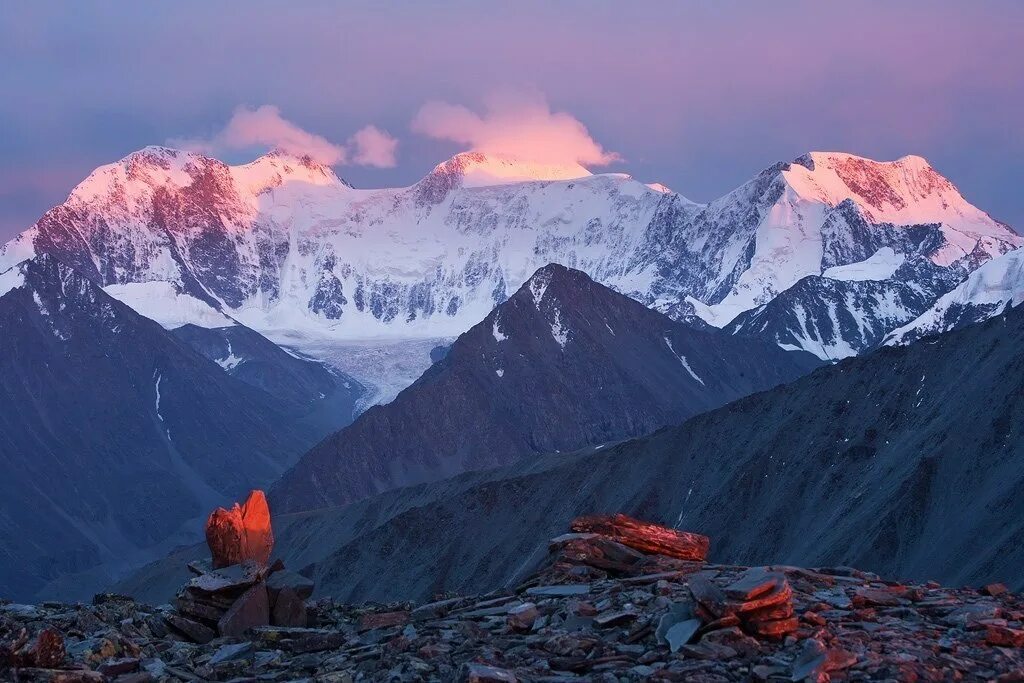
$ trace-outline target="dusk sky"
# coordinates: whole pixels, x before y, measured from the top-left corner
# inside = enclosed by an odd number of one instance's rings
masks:
[[[0,240],[24,230],[94,168],[149,144],[183,144],[238,163],[275,144],[300,148],[320,156],[357,187],[407,185],[454,152],[473,147],[582,163],[592,170],[625,171],[646,182],[659,181],[697,201],[707,201],[730,190],[770,164],[813,150],[841,150],[885,160],[913,153],[925,156],[976,204],[1020,231],[1024,230],[1024,137],[1020,120],[1024,99],[1024,3],[1017,0],[823,3],[819,2],[416,2],[246,2],[105,3],[7,3],[0,19]]]

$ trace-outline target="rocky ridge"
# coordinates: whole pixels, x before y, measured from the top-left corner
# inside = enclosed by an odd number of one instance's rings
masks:
[[[848,567],[808,569],[786,566],[748,568],[707,562],[708,538],[617,516],[575,520],[572,532],[549,541],[549,561],[520,585],[471,597],[440,596],[429,604],[340,605],[327,598],[308,603],[307,626],[259,626],[238,632],[189,634],[174,623],[178,613],[170,606],[150,607],[117,595],[98,595],[91,604],[0,605],[0,663],[15,680],[92,681],[300,680],[305,681],[637,681],[1020,680],[1024,675],[1024,599],[997,583],[978,590],[944,588],[935,583],[900,584]]]

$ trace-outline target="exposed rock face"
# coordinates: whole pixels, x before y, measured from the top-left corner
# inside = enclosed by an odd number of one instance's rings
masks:
[[[551,540],[548,561],[524,582],[479,596],[444,597],[426,604],[336,605],[330,599],[312,603],[308,627],[256,626],[238,635],[209,640],[184,633],[175,624],[178,616],[116,596],[98,596],[92,605],[0,605],[0,666],[19,667],[11,678],[74,681],[104,681],[118,674],[137,672],[136,680],[312,680],[328,682],[444,680],[501,682],[564,681],[861,681],[1020,680],[1024,675],[1024,598],[1009,591],[941,588],[937,583],[904,584],[846,567],[807,569],[789,566],[737,567],[640,552],[620,542],[622,536],[586,532]],[[12,656],[39,639],[66,642],[67,658],[46,660],[49,670],[20,668],[40,666]],[[197,576],[204,585],[231,584],[236,591],[244,570],[228,576]],[[618,566],[590,563],[592,558],[632,558]],[[265,584],[256,582],[243,590],[258,593]],[[662,528],[657,535],[671,538],[676,532]],[[43,638],[45,625],[55,630]]]
[[[206,524],[206,539],[212,555],[213,568],[216,569],[252,560],[263,566],[269,561],[274,542],[269,510],[264,491],[253,490],[243,505],[236,503],[230,511],[219,507],[211,513]]]

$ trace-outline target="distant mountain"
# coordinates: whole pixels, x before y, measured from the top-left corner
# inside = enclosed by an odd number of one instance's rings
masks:
[[[539,270],[507,301],[455,341],[449,351],[391,403],[371,408],[350,426],[308,452],[271,490],[271,504],[278,513],[352,502],[390,488],[439,479],[466,471],[503,465],[521,457],[602,444],[648,432],[743,396],[796,378],[819,364],[811,354],[786,352],[773,345],[731,336],[718,330],[699,330],[675,321],[597,283],[578,271],[551,264]]]
[[[0,461],[5,475],[0,479],[0,553],[0,596],[26,598],[68,574],[117,567],[151,557],[152,549],[195,539],[201,524],[181,534],[182,525],[254,486],[269,483],[328,430],[347,423],[354,398],[348,397],[349,412],[336,415],[329,426],[314,417],[318,393],[328,391],[326,379],[298,360],[285,370],[261,337],[240,327],[228,333],[241,354],[262,353],[265,370],[243,375],[244,362],[233,368],[238,379],[192,348],[196,335],[184,330],[187,343],[111,297],[89,279],[45,253],[0,274]],[[287,376],[306,377],[306,386],[289,391],[280,387]]]
[[[460,335],[511,294],[540,266],[553,262],[582,270],[596,280],[677,319],[728,325],[828,358],[845,357],[873,347],[890,331],[910,322],[985,261],[1024,244],[1020,236],[966,201],[952,184],[919,156],[881,163],[848,154],[815,152],[768,168],[747,183],[707,205],[696,204],[662,186],[642,184],[623,174],[592,175],[581,166],[553,166],[473,152],[456,155],[407,188],[356,190],[314,161],[276,152],[238,167],[197,154],[152,146],[95,171],[63,202],[0,251],[0,269],[40,252],[55,255],[151,318],[203,323],[225,313],[269,337],[287,329],[301,339],[436,338]]]
[[[933,579],[955,585],[979,585],[1000,580],[1016,590],[1024,589],[1020,568],[1024,555],[1024,371],[1024,308],[1014,308],[988,321],[904,347],[887,348],[820,369],[792,383],[745,398],[657,433],[600,449],[528,459],[500,468],[386,493],[348,506],[275,519],[279,551],[291,567],[303,567],[322,593],[349,600],[429,599],[434,593],[485,590],[511,584],[543,559],[537,544],[563,531],[567,521],[579,514],[623,512],[711,536],[713,561],[864,567],[896,578]],[[164,599],[180,581],[179,558],[149,566],[122,587],[153,599]]]
[[[886,337],[885,344],[906,344],[926,336],[940,333],[984,321],[1001,314],[1008,308],[1020,305],[1024,300],[1024,249],[1018,249],[985,263],[976,270],[961,284],[941,297],[928,309],[908,324],[894,330]]]

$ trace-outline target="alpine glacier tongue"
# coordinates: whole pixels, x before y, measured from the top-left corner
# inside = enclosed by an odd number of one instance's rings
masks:
[[[771,167],[721,199],[700,206],[658,184],[646,185],[621,174],[591,174],[580,165],[549,165],[475,152],[457,154],[408,188],[355,190],[319,163],[277,152],[236,167],[196,153],[151,146],[95,171],[64,201],[0,251],[0,272],[35,253],[50,253],[141,310],[163,299],[173,311],[142,310],[168,325],[186,322],[210,325],[219,312],[272,338],[298,339],[297,345],[373,339],[416,340],[457,337],[515,291],[537,268],[552,262],[569,266],[672,317],[726,326],[833,358],[827,347],[846,356],[874,346],[891,330],[911,321],[985,261],[1024,244],[1019,236],[963,199],[955,187],[917,156],[881,163],[847,154],[815,152]],[[761,322],[741,325],[739,316],[756,312]],[[831,280],[809,288],[806,277]],[[846,313],[850,323],[832,324]],[[777,299],[773,312],[760,310]]]

